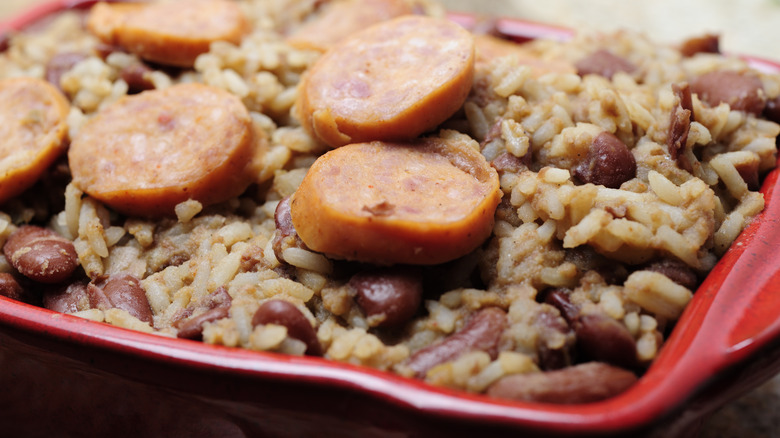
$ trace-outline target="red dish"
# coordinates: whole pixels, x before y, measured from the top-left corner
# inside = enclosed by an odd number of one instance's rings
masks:
[[[767,176],[762,189],[767,202],[765,211],[743,232],[697,291],[656,360],[633,388],[607,401],[577,406],[562,406],[504,401],[450,391],[382,372],[314,358],[295,357],[228,348],[146,334],[106,325],[0,298],[0,423],[3,435],[12,436],[349,436],[527,436],[685,436],[695,432],[708,413],[765,381],[780,370],[780,255],[776,250],[780,228],[780,186],[777,169]],[[57,0],[46,3],[0,25],[0,32],[28,27],[58,10],[91,5],[95,1]],[[517,40],[541,37],[564,38],[572,34],[565,29],[503,18],[497,22],[500,31]],[[758,68],[780,73],[780,63],[751,59]],[[451,16],[466,25],[475,21],[468,15]]]

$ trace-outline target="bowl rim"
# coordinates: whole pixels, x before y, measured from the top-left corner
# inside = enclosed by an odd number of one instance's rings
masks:
[[[382,371],[318,358],[289,356],[213,345],[134,331],[59,313],[0,297],[0,325],[56,340],[139,357],[151,361],[202,371],[230,372],[252,380],[271,379],[358,391],[407,410],[434,417],[458,417],[467,421],[561,434],[614,433],[642,429],[670,421],[686,408],[690,414],[684,421],[690,423],[767,379],[780,368],[780,300],[774,299],[780,292],[780,257],[771,245],[780,234],[779,169],[775,168],[766,177],[761,190],[766,200],[766,207],[730,247],[696,292],[652,365],[633,387],[621,394],[605,401],[580,405],[556,405],[500,400],[437,387]],[[96,0],[50,0],[35,6],[0,24],[0,35],[21,30],[57,12],[75,8],[82,9],[94,4]],[[547,37],[558,40],[569,38],[575,33],[565,28],[512,18],[500,18],[495,27],[505,36],[518,41]],[[742,57],[759,70],[780,73],[780,63],[755,57]],[[478,19],[474,14],[450,13],[449,17],[467,27]],[[747,368],[758,377],[741,381],[732,377]],[[704,397],[713,391],[726,395],[722,397]]]

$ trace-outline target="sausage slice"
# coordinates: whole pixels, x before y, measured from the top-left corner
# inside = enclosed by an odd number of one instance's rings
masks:
[[[475,149],[442,139],[422,139],[405,143],[374,142],[353,144],[328,152],[316,161],[291,199],[292,222],[300,238],[311,249],[341,258],[379,264],[436,264],[455,259],[476,249],[492,232],[494,212],[501,198],[497,173]]]
[[[445,19],[411,15],[383,22],[351,36],[322,56],[303,79],[296,106],[297,117],[308,131],[330,146],[336,147],[351,143],[379,140],[391,141],[411,139],[435,127],[453,114],[463,103],[471,88],[474,68],[474,44],[472,35],[460,26]]]
[[[0,81],[0,149],[0,204],[28,189],[65,149],[67,129],[66,119],[70,108],[68,101],[57,88],[43,80],[31,78],[14,78]]]
[[[490,35],[483,34],[481,35],[475,35],[476,55],[476,68],[477,70],[490,68],[491,62],[495,59],[507,56],[514,56],[519,60],[522,65],[528,65],[536,78],[547,73],[557,73],[561,74],[576,73],[574,66],[570,63],[562,60],[547,60],[543,59],[532,51],[520,44]]]
[[[122,213],[148,217],[173,214],[175,205],[190,198],[207,205],[224,201],[243,192],[253,179],[251,161],[254,151],[250,117],[247,110],[238,98],[225,91],[200,84],[180,84],[164,90],[147,91],[138,95],[125,97],[101,111],[80,130],[69,151],[69,159],[74,183],[85,192]]]
[[[91,11],[87,21],[87,27],[91,32],[106,43],[117,45],[147,60],[162,64],[183,67],[192,67],[198,55],[207,52],[211,43],[217,41],[226,41],[238,44],[249,26],[236,2],[225,0],[175,0],[167,2],[154,2],[142,5],[109,4],[101,3],[95,6]]]
[[[401,16],[415,13],[411,1],[403,0],[346,0],[328,3],[325,10],[313,20],[307,22],[299,28],[288,38],[288,42],[295,47],[303,49],[312,49],[324,52],[348,36],[374,24]]]

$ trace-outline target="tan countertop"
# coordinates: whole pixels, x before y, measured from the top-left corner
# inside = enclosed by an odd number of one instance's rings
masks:
[[[720,34],[722,47],[726,52],[749,54],[780,61],[780,0],[657,0],[653,1],[635,0],[513,0],[499,1],[443,0],[448,9],[475,12],[488,15],[521,17],[528,20],[558,24],[577,29],[597,28],[606,30],[624,27],[643,31],[659,42],[675,42],[690,36],[708,32]],[[739,399],[720,409],[706,421],[700,434],[700,438],[780,438],[780,374],[773,379]],[[47,0],[0,0],[0,20],[32,6]]]

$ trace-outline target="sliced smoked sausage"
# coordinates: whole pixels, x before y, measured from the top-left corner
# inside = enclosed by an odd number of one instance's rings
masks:
[[[294,228],[308,248],[341,258],[379,264],[438,264],[463,256],[478,247],[491,234],[494,214],[501,197],[497,173],[476,150],[452,141],[431,138],[402,143],[373,142],[353,144],[330,151],[316,161],[291,199],[291,214]]]
[[[309,132],[331,147],[336,147],[351,143],[379,140],[390,141],[411,139],[436,127],[461,107],[471,88],[474,69],[474,43],[472,35],[458,25],[444,19],[410,15],[384,22],[354,34],[324,54],[305,76],[300,87],[296,108],[297,117]]]
[[[414,6],[411,1],[405,0],[346,0],[342,1],[328,2],[323,11],[313,19],[305,23],[286,40],[292,45],[297,48],[318,50],[323,52],[350,35],[377,23],[405,15],[414,13]]]
[[[153,2],[146,4],[116,4],[100,3],[91,9],[87,22],[87,28],[105,43],[117,45],[144,59],[166,65],[185,67],[191,67],[198,55],[208,51],[211,43],[217,41],[227,41],[233,43],[239,43],[248,26],[237,2],[225,0],[175,0],[167,2]]]
[[[67,100],[58,89],[44,80],[31,78],[15,78],[0,81],[0,146],[0,204],[31,187],[43,173],[64,151],[66,146],[67,124],[66,120],[70,107]]]
[[[247,110],[238,98],[225,91],[200,84],[180,84],[164,90],[155,90],[123,98],[101,111],[80,130],[69,149],[69,159],[74,183],[86,193],[123,213],[148,217],[173,214],[175,205],[190,198],[207,205],[224,201],[243,192],[253,179],[252,168],[254,145],[250,118]]]

